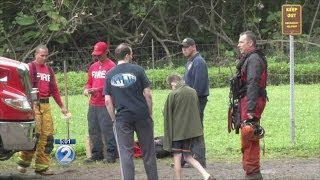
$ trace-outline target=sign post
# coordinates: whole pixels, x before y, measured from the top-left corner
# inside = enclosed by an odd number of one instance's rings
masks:
[[[298,35],[302,34],[302,9],[301,5],[287,4],[286,4],[282,6],[282,34],[287,35],[289,35],[290,57],[290,114],[291,136],[291,142],[295,144],[295,124],[294,93],[294,43],[294,39],[293,35]]]

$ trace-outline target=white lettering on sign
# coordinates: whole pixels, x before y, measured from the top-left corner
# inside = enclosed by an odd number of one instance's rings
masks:
[[[92,77],[96,79],[101,78],[105,78],[106,74],[106,71],[104,70],[100,71],[92,71]]]
[[[299,8],[293,7],[287,7],[286,10],[288,12],[296,12],[298,9]]]
[[[295,18],[296,16],[296,14],[287,14],[287,17],[290,18]]]
[[[45,81],[50,82],[50,74],[38,73],[37,74],[37,78],[40,78],[41,81]]]

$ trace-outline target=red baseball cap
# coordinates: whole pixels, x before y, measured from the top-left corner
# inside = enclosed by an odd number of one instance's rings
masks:
[[[107,49],[108,51],[109,45],[107,43],[103,42],[97,42],[94,46],[94,51],[93,49],[92,55],[99,56],[103,54]]]

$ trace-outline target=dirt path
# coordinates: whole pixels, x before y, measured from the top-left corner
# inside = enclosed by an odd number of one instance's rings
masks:
[[[5,165],[1,161],[0,174],[0,179],[35,179],[58,180],[92,180],[106,179],[107,180],[120,179],[119,162],[111,165],[98,163],[87,165],[83,165],[81,160],[76,160],[68,167],[63,167],[56,165],[51,168],[55,170],[56,174],[52,176],[42,177],[34,174],[33,169],[28,169],[27,173],[23,175],[16,172],[16,165],[13,163]],[[311,179],[320,179],[320,156],[319,158],[305,159],[292,159],[270,160],[262,160],[262,174],[265,179],[279,179],[289,180],[294,179],[298,180]],[[243,179],[243,171],[240,162],[207,162],[207,170],[218,179]],[[170,166],[171,158],[158,160],[158,165],[159,179],[174,179],[173,169]],[[203,179],[194,168],[183,168],[183,179]],[[143,164],[141,159],[135,160],[136,170],[136,180],[142,180],[146,179]]]

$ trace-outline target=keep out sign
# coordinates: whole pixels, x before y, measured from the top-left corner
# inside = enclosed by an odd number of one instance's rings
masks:
[[[302,9],[301,5],[285,4],[286,5],[282,5],[282,34],[287,35],[297,35],[302,34]]]

